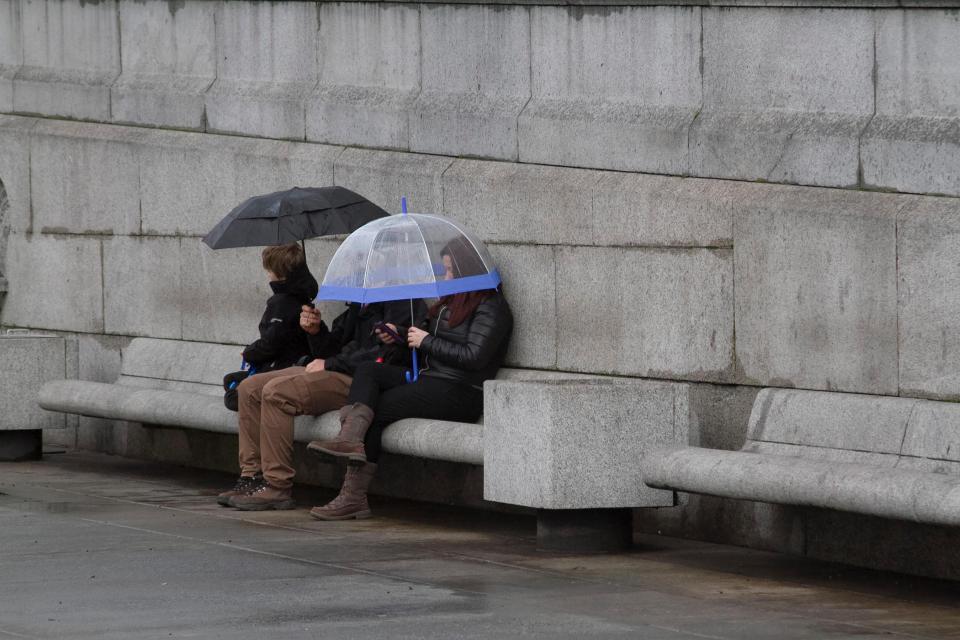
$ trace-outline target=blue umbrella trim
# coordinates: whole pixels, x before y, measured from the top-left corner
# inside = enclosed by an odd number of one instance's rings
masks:
[[[321,286],[316,301],[330,300],[352,302],[364,304],[370,303],[410,299],[434,298],[466,292],[497,288],[501,283],[499,272],[495,269],[485,274],[447,280],[441,280],[431,283],[414,284],[372,288],[332,286],[326,285]]]

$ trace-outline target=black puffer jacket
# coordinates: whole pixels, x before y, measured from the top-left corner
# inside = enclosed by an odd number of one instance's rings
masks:
[[[409,300],[396,302],[375,303],[364,306],[354,303],[349,304],[347,310],[335,318],[330,329],[321,321],[320,333],[309,337],[312,358],[325,358],[325,369],[351,375],[359,364],[381,358],[388,363],[401,364],[407,360],[409,352],[404,345],[383,345],[374,334],[374,325],[381,321],[399,326],[409,324],[411,308]],[[415,301],[414,308],[415,319],[420,320],[425,316],[426,310],[422,301]]]
[[[448,326],[449,310],[441,308],[436,319],[431,320],[428,330],[432,333],[423,339],[419,350],[426,356],[423,374],[480,387],[484,381],[495,377],[505,358],[513,326],[512,312],[502,293],[498,292],[482,301],[470,318],[453,328]]]
[[[299,327],[299,319],[302,305],[311,303],[319,291],[317,282],[305,264],[290,274],[284,281],[269,283],[274,294],[268,299],[266,309],[259,324],[260,338],[248,346],[243,352],[244,359],[261,371],[279,369],[291,366],[310,351],[306,333]]]

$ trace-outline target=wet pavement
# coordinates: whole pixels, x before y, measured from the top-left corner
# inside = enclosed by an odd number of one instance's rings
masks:
[[[300,490],[296,498],[306,508],[286,512],[242,513],[216,506],[212,497],[231,477],[89,453],[69,453],[30,463],[0,463],[0,638],[272,638],[644,638],[649,640],[700,638],[960,638],[960,588],[958,584],[868,571],[774,554],[675,539],[640,536],[633,552],[609,556],[575,556],[536,552],[534,522],[530,517],[471,511],[393,500],[373,500],[376,518],[360,522],[326,523],[310,520],[305,509],[332,496],[329,492]]]

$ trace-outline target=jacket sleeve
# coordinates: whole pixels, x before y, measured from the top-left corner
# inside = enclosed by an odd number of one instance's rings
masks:
[[[348,312],[353,314],[348,316],[344,313],[342,346],[337,351],[325,359],[325,369],[331,371],[352,375],[359,364],[363,362],[376,360],[380,355],[381,345],[367,328],[383,318],[376,314],[365,319],[360,316],[361,311],[359,306],[352,305]],[[371,306],[371,311],[377,308]]]
[[[352,375],[356,369],[361,363],[374,361],[382,355],[383,346],[379,344],[372,344],[360,345],[352,343],[338,354],[325,359],[325,370],[332,371]]]
[[[511,332],[513,320],[508,308],[497,299],[493,298],[484,301],[478,306],[472,318],[465,343],[458,343],[431,335],[426,336],[422,341],[420,349],[427,355],[442,361],[447,364],[470,371],[484,369],[496,355],[500,346]]]
[[[308,344],[310,349],[310,353],[313,358],[328,358],[339,352],[343,345],[345,327],[348,311],[345,311],[334,319],[332,323],[332,328],[328,328],[325,322],[321,320],[320,331],[315,335],[308,335]]]

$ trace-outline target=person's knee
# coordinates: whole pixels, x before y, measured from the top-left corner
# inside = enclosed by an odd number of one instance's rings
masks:
[[[302,411],[301,404],[295,393],[291,393],[291,385],[289,380],[281,379],[268,382],[263,388],[262,393],[262,399],[263,403],[270,404],[291,415],[299,415]]]
[[[259,382],[255,380],[253,376],[249,376],[241,381],[237,387],[238,396],[243,398],[256,397],[261,389]]]

